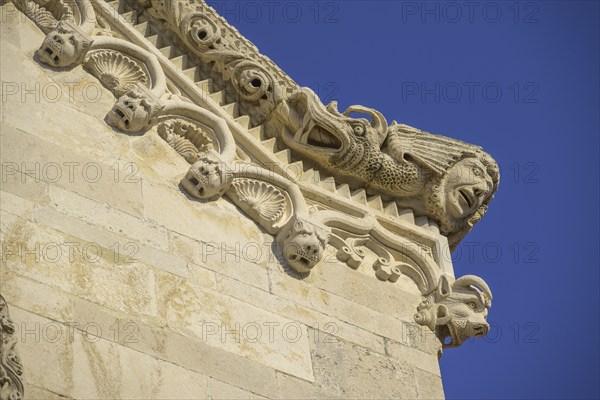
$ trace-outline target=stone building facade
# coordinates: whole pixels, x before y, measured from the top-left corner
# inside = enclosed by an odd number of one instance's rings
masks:
[[[493,296],[487,284],[475,276],[455,277],[449,253],[484,214],[498,184],[498,168],[489,155],[476,146],[388,121],[378,111],[358,105],[339,112],[336,104],[324,105],[310,89],[302,88],[210,8],[200,1],[120,0],[18,0],[2,3],[0,28],[2,85],[0,226],[2,238],[0,301],[0,395],[2,399],[265,398],[444,398],[438,361],[444,347],[456,347],[469,337],[485,336],[489,328],[485,320]]]

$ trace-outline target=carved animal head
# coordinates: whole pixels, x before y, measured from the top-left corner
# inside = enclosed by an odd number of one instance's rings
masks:
[[[435,291],[418,306],[418,311],[414,317],[416,322],[426,326],[435,331],[445,347],[457,347],[470,337],[483,337],[489,332],[489,325],[486,320],[489,308],[491,307],[492,295],[490,288],[481,278],[470,275],[464,276],[453,282],[447,277],[443,275],[440,279],[438,286]],[[448,337],[450,342],[446,343]]]
[[[57,28],[49,33],[36,53],[41,62],[52,67],[68,67],[72,65],[81,63],[90,45],[90,40],[81,32],[77,26],[67,21],[60,23]]]
[[[324,250],[329,240],[331,232],[329,228],[323,225],[313,223],[304,217],[295,215],[280,232],[277,237],[277,241],[282,248],[284,256],[289,265],[298,272],[303,273],[310,272],[318,262],[322,259]]]
[[[384,117],[375,110],[359,106],[350,107],[342,114],[337,109],[337,104],[334,102],[325,107],[314,92],[308,88],[301,88],[279,105],[274,115],[287,127],[282,136],[283,141],[293,150],[326,165],[331,164],[334,159],[349,154],[349,150],[359,143],[379,148],[385,138],[387,123]],[[349,116],[353,113],[362,113],[370,115],[371,121],[365,118],[353,118]],[[361,161],[357,154],[351,154],[356,161]]]
[[[127,132],[133,133],[142,131],[152,124],[164,106],[157,97],[152,94],[146,87],[140,84],[136,84],[125,94],[117,99],[117,101],[108,115],[108,123],[116,129]]]
[[[223,195],[229,187],[233,178],[232,170],[219,157],[216,152],[211,151],[200,155],[199,160],[192,165],[185,177],[181,180],[181,184],[186,191],[193,197],[205,201],[210,201],[215,200]]]

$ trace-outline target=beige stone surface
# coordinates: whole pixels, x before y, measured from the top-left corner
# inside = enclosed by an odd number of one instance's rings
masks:
[[[159,136],[155,126],[143,134],[130,135],[110,127],[105,120],[115,103],[115,95],[79,64],[66,69],[48,68],[32,57],[45,36],[28,18],[12,13],[0,26],[2,80],[33,88],[39,83],[39,93],[11,95],[1,106],[0,127],[0,243],[0,291],[8,301],[20,336],[18,347],[25,368],[26,398],[130,399],[137,398],[183,399],[342,398],[443,398],[438,359],[441,344],[432,331],[414,322],[413,316],[423,298],[415,283],[404,275],[397,283],[380,281],[369,268],[356,271],[336,259],[332,245],[326,246],[323,260],[307,274],[296,274],[283,259],[284,253],[265,225],[256,224],[258,210],[244,212],[225,197],[209,203],[193,200],[179,185],[190,166],[177,150]],[[239,127],[231,128],[254,160],[272,161],[263,144],[246,141],[252,134]],[[328,205],[349,213],[352,207],[339,205],[351,198],[321,185]],[[387,218],[382,210],[376,210],[377,199],[369,199],[370,206],[354,201],[353,216],[359,208],[378,218]],[[176,70],[162,57],[164,71],[176,86],[184,86]],[[403,221],[431,244],[436,230],[417,227],[413,222]],[[303,186],[296,197],[315,189]],[[61,98],[53,101],[53,90],[61,90]],[[227,110],[245,109],[236,103]],[[229,125],[239,124],[225,114]],[[212,100],[205,106],[220,106]]]

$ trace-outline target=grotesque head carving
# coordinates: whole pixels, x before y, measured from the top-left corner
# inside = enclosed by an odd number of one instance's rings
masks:
[[[498,187],[499,181],[499,169],[494,160],[485,152],[481,150],[467,154],[453,165],[441,176],[434,179],[425,186],[427,195],[426,204],[428,213],[440,222],[440,229],[442,233],[449,234],[449,241],[453,246],[483,217],[494,194]]]
[[[232,170],[219,157],[216,152],[212,151],[200,155],[199,160],[192,165],[186,175],[181,182],[182,186],[191,196],[200,200],[209,201],[215,200],[223,195],[229,187],[233,178]]]
[[[147,128],[154,120],[158,115],[164,106],[157,97],[153,94],[144,86],[139,83],[131,87],[131,90],[119,98],[108,115],[108,123],[113,127],[122,131],[133,133],[141,131]]]
[[[426,326],[435,331],[445,347],[457,347],[470,337],[483,337],[489,332],[489,325],[486,320],[488,310],[491,306],[492,294],[487,284],[479,277],[468,275],[460,278],[452,283],[446,275],[441,277],[438,286],[433,293],[426,298],[418,307],[418,311],[414,317],[416,322]]]
[[[56,29],[48,34],[44,40],[41,46],[36,53],[42,63],[54,67],[67,67],[82,62],[85,55],[90,45],[90,40],[81,32],[77,26],[67,21],[60,23]]]
[[[320,224],[316,224],[301,216],[295,216],[279,233],[277,239],[280,246],[282,247],[284,256],[289,265],[298,272],[303,273],[310,272],[318,262],[322,259],[324,250],[328,242],[331,232],[329,228]]]

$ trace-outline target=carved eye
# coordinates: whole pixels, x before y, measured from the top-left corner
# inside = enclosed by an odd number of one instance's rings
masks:
[[[355,125],[353,129],[355,134],[358,136],[362,136],[364,133],[364,127],[361,125]]]
[[[467,303],[467,305],[469,308],[474,310],[476,308],[476,304],[474,302],[471,302]]]
[[[71,36],[70,38],[69,36],[69,40],[68,38],[70,44],[73,45],[75,45],[75,40],[73,36]]]
[[[483,173],[482,172],[479,168],[473,168],[473,172],[474,176],[478,176],[476,177],[482,176]]]

